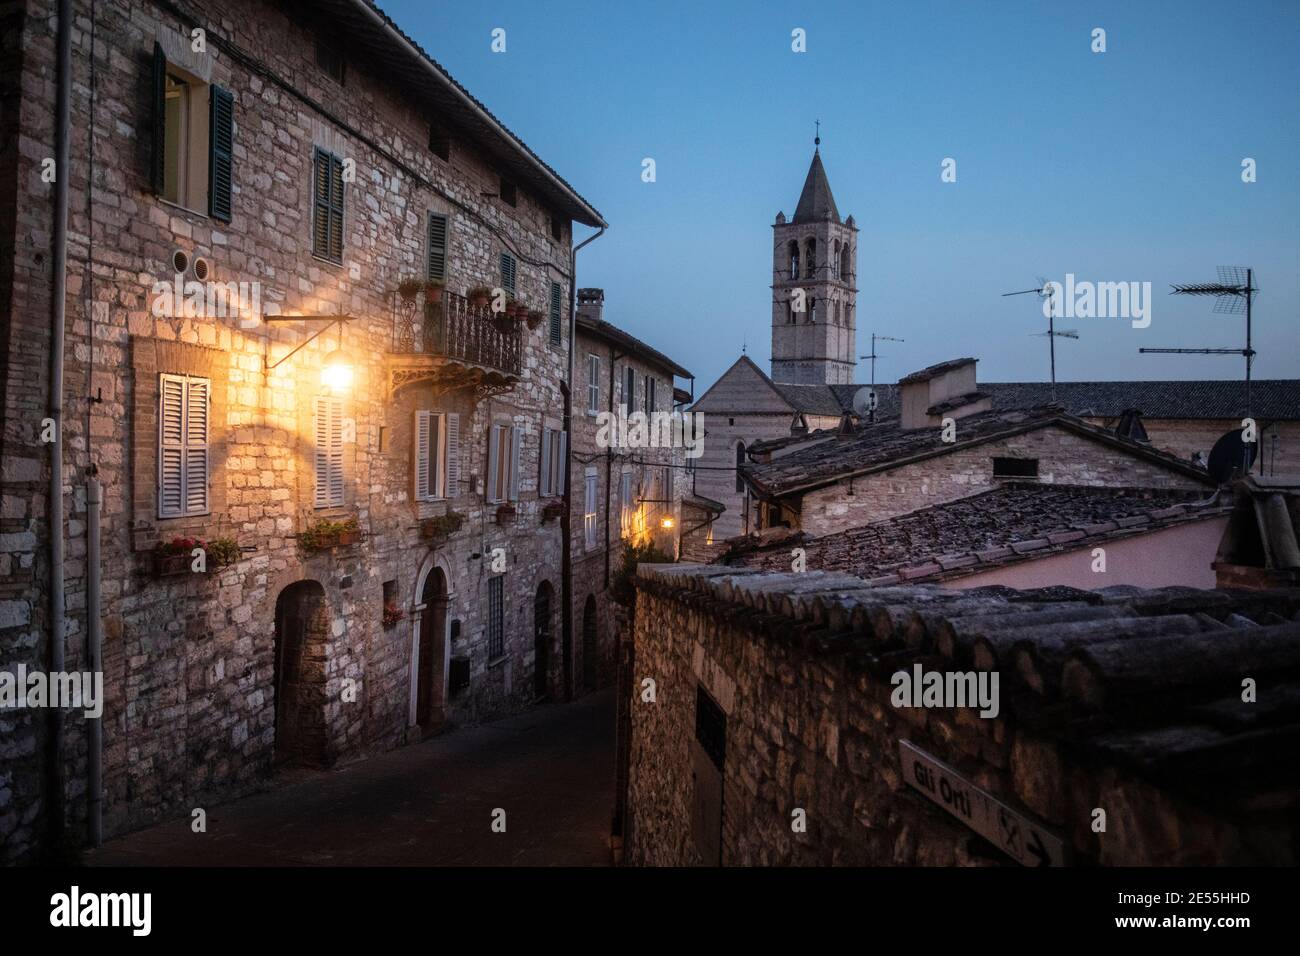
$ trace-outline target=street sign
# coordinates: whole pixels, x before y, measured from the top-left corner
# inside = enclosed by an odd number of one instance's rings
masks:
[[[1006,805],[962,776],[951,767],[904,740],[900,740],[900,757],[906,782],[1024,866],[1066,866],[1067,848],[1063,841],[1040,823]]]

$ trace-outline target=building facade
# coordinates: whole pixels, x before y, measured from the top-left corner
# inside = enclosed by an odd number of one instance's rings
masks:
[[[374,7],[362,0],[333,0],[315,5],[235,0],[192,10],[161,2],[74,3],[69,167],[57,172],[69,195],[66,290],[56,269],[58,188],[40,175],[57,148],[55,4],[36,1],[7,8],[2,81],[5,163],[3,261],[3,526],[0,665],[87,671],[101,652],[105,699],[100,744],[79,712],[0,711],[0,859],[27,860],[55,839],[78,842],[100,791],[104,834],[114,834],[251,789],[283,760],[325,765],[393,747],[451,723],[493,717],[562,691],[575,660],[563,653],[561,521],[549,517],[551,436],[565,428],[561,382],[568,372],[573,223],[604,225],[596,211]],[[67,293],[61,421],[51,424],[55,297]],[[50,469],[61,460],[63,522],[51,528]],[[60,656],[51,641],[58,608],[65,617]]]

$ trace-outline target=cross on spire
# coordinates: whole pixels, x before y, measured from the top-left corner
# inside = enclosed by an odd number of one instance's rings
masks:
[[[819,147],[820,141],[820,121],[818,118],[815,122],[816,129],[815,138],[815,149]]]

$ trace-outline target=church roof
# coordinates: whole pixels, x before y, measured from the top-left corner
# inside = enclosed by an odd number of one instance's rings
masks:
[[[792,223],[814,222],[830,219],[838,223],[840,218],[818,150],[816,150],[793,218]]]

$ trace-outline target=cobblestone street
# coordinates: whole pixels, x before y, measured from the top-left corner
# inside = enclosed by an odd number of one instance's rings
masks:
[[[273,790],[207,809],[207,833],[192,833],[188,818],[175,820],[110,841],[86,857],[89,865],[234,866],[256,865],[609,866],[608,838],[613,796],[613,695],[607,690],[567,705],[551,705],[489,724],[453,730],[437,738],[331,771],[293,771],[278,779]],[[491,832],[493,809],[506,810],[506,833]]]

